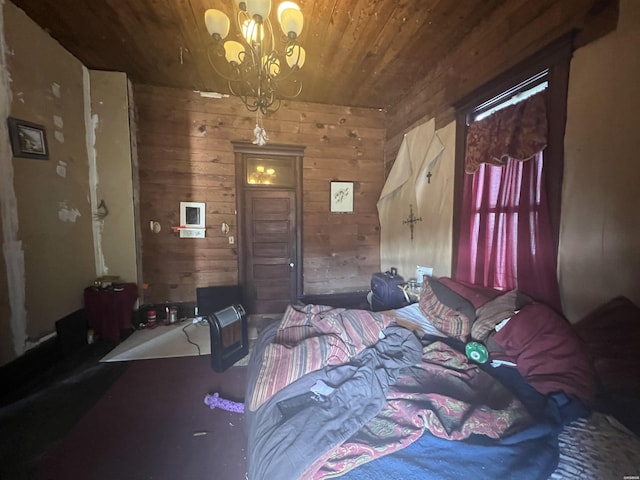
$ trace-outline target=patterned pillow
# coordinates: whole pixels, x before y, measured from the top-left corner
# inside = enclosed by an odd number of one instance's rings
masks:
[[[525,305],[531,302],[530,298],[524,294],[514,289],[491,300],[476,310],[476,319],[473,324],[471,330],[471,337],[475,340],[483,342],[487,340],[487,337],[492,333],[496,326],[504,320],[510,318]]]
[[[471,330],[471,325],[475,319],[475,312],[473,307],[470,302],[446,287],[432,277],[425,276],[419,305],[422,312],[429,320],[431,324],[446,335],[463,341],[467,341]]]

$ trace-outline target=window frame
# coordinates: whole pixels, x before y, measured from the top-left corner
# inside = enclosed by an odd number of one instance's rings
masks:
[[[549,208],[549,217],[554,238],[554,246],[557,255],[559,241],[564,155],[564,136],[566,123],[567,99],[570,63],[574,48],[575,31],[563,36],[495,78],[454,104],[456,124],[454,190],[452,234],[452,272],[457,272],[457,261],[464,182],[464,161],[466,150],[467,124],[470,117],[478,113],[478,107],[482,105],[488,108],[486,103],[546,70],[548,84],[546,97],[549,126],[548,144],[543,153],[543,171],[547,185],[547,192]]]

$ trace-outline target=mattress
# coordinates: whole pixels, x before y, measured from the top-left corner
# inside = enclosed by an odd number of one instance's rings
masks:
[[[640,439],[611,416],[598,412],[593,412],[589,418],[581,418],[574,421],[565,427],[559,436],[560,457],[558,467],[550,477],[551,480],[582,479],[602,480],[607,479],[640,479]]]

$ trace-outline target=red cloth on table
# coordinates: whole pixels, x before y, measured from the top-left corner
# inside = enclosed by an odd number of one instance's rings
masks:
[[[87,311],[90,327],[105,340],[116,341],[120,339],[121,330],[127,330],[131,328],[132,315],[135,302],[138,297],[137,285],[134,283],[117,284],[124,289],[120,291],[110,288],[103,288],[89,287],[85,288],[84,293],[85,310]]]

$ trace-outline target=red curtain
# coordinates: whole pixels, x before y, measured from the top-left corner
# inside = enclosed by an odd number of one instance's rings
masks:
[[[465,175],[460,234],[455,279],[504,290],[517,289],[561,312],[561,305],[556,272],[557,259],[549,219],[547,199],[543,171],[543,148],[546,144],[546,114],[543,95],[539,94],[521,103],[530,102],[529,107],[519,104],[504,109],[470,126],[467,139],[467,162],[465,169],[476,173]],[[515,145],[519,155],[516,159],[509,155]]]
[[[465,180],[462,219],[463,228],[460,234],[456,279],[508,291],[515,288],[561,312],[561,306],[556,273],[556,256],[549,221],[545,187],[542,173],[543,163],[541,151],[532,160],[525,162],[508,159],[504,168],[482,164],[474,175],[465,175]]]

